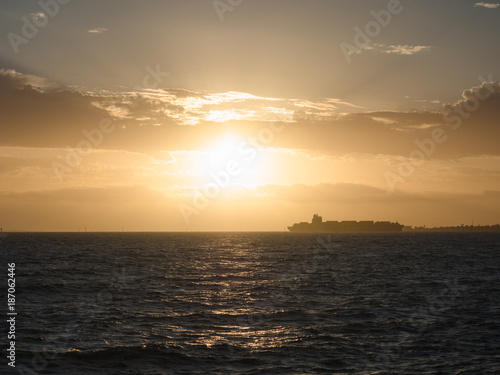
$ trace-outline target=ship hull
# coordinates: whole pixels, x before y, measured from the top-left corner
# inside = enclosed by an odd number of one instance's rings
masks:
[[[319,229],[294,229],[290,227],[288,227],[289,231],[293,233],[371,233],[375,232],[380,233],[387,232],[385,233],[394,232],[402,232],[402,228],[400,229],[382,229],[378,230],[346,229],[325,230]]]
[[[298,223],[288,227],[288,231],[295,233],[352,233],[375,232],[401,232],[404,226],[398,223],[380,222],[367,223],[359,222],[338,222],[330,223],[326,222],[326,223],[315,224],[309,223]]]

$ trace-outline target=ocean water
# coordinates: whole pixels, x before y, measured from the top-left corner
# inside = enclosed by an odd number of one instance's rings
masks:
[[[435,233],[335,234],[329,235],[278,233],[116,233],[35,234],[14,233],[0,238],[1,282],[1,374],[496,374],[500,373],[500,233]],[[7,366],[7,262],[16,264],[16,368]]]

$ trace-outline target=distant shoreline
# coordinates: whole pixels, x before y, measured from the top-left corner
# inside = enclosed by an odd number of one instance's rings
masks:
[[[0,242],[10,234],[21,234],[25,233],[42,234],[79,234],[83,235],[87,234],[157,234],[168,233],[172,234],[179,233],[189,233],[193,234],[198,233],[294,233],[289,231],[269,230],[268,231],[262,230],[253,231],[251,230],[234,230],[228,231],[220,230],[204,231],[200,230],[194,231],[114,231],[90,231],[86,232],[70,231],[57,231],[23,230],[13,230],[11,231],[5,231],[0,233]],[[500,232],[500,224],[495,225],[479,226],[467,226],[437,227],[412,227],[408,226],[403,228],[401,232],[373,232],[368,231],[350,232],[300,232],[299,234],[307,233],[318,234],[359,234],[382,233],[422,232]]]
[[[483,225],[485,226],[477,225],[478,226],[470,225],[472,226],[467,225],[442,227],[428,227],[424,226],[420,227],[404,227],[402,232],[493,232],[500,231],[500,224],[496,224],[494,225]]]

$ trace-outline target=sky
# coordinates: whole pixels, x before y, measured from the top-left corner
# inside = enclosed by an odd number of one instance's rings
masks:
[[[281,231],[295,222],[309,221],[315,212],[327,220],[390,220],[414,227],[500,223],[500,88],[499,1],[456,0],[430,1],[288,0],[168,0],[132,1],[60,0],[18,1],[4,0],[0,12],[0,227],[6,230],[41,231],[201,231],[247,230]]]

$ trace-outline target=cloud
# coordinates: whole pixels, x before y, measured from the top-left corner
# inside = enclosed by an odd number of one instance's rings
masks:
[[[471,155],[499,155],[500,150],[495,142],[500,136],[497,120],[500,114],[500,90],[495,82],[464,91],[463,98],[452,105],[444,106],[451,119],[462,116],[460,129],[454,130],[451,123],[446,121],[445,112],[427,110],[404,112],[392,111],[362,112],[363,109],[337,99],[330,98],[314,101],[300,99],[266,98],[238,92],[218,93],[206,93],[172,89],[160,89],[141,92],[113,92],[102,94],[84,93],[55,87],[42,78],[3,69],[0,73],[0,108],[3,129],[0,146],[57,148],[74,147],[84,139],[82,132],[98,128],[100,121],[105,118],[110,119],[116,127],[113,133],[106,136],[99,148],[105,149],[152,153],[163,150],[173,151],[198,150],[226,134],[236,134],[244,139],[255,137],[260,130],[269,126],[269,121],[280,121],[287,129],[274,138],[271,147],[318,152],[336,156],[356,153],[406,156],[415,149],[415,141],[429,138],[433,129],[440,126],[449,136],[449,141],[439,146],[433,157],[446,158]],[[471,113],[467,100],[473,97],[477,99],[477,107]]]
[[[47,170],[51,168],[51,161],[48,159],[37,158],[33,157],[23,158],[15,157],[7,155],[0,155],[0,175],[3,175],[3,178],[8,177],[12,177],[12,172],[16,173],[17,175],[21,175],[27,171],[25,170],[38,170],[47,169]]]
[[[107,28],[102,27],[98,27],[93,29],[87,30],[88,33],[96,34],[100,34],[108,30]]]
[[[11,70],[1,70],[0,75],[0,113],[2,113],[2,136],[0,140],[0,145],[7,146],[50,147],[65,147],[82,139],[82,130],[98,127],[101,120],[109,117],[108,112],[93,106],[93,98],[74,91],[57,89],[45,80],[36,76],[20,74]]]
[[[411,55],[422,52],[430,51],[433,48],[430,46],[420,46],[400,45],[391,45],[386,47],[386,49],[382,51],[383,53],[392,54]]]
[[[42,12],[35,12],[37,13],[32,13],[31,15],[33,19],[40,22],[44,20],[47,16]]]
[[[491,3],[479,2],[474,4],[474,7],[482,7],[490,9],[495,9],[499,7],[500,5],[500,4],[495,3]]]
[[[465,193],[422,191],[417,193],[411,192],[397,192],[392,194],[382,189],[369,185],[340,183],[338,184],[301,185],[267,185],[260,188],[260,192],[264,192],[266,197],[271,201],[278,201],[288,205],[295,205],[299,207],[318,207],[317,211],[322,215],[324,220],[397,220],[406,225],[443,225],[457,225],[470,222],[470,207],[474,207],[474,214],[481,218],[482,223],[489,224],[499,223],[497,213],[500,203],[500,191],[482,191],[475,193]],[[314,212],[310,212],[307,217],[296,217],[296,221],[308,221]]]
[[[293,185],[265,185],[258,188],[259,191],[274,199],[286,200],[292,202],[320,202],[324,203],[341,202],[357,202],[359,203],[376,200],[385,202],[394,199],[394,196],[382,189],[366,185],[346,183],[339,183],[337,184],[330,184],[308,185],[299,184]]]
[[[21,89],[27,86],[31,86],[35,88],[42,89],[50,88],[56,86],[45,78],[34,75],[27,74],[23,74],[11,69],[0,69],[0,81],[3,85],[1,86],[10,87],[13,89]],[[0,86],[0,91],[4,88]]]
[[[497,81],[493,81],[491,82],[485,82],[480,85],[482,86],[476,86],[462,92],[462,98],[453,104],[445,104],[444,108],[447,112],[452,111],[456,113],[462,113],[470,111],[469,109],[469,102],[476,102],[480,103],[483,102],[483,111],[485,111],[484,107],[488,105],[488,113],[493,109],[490,104],[494,102],[496,105],[496,100],[499,95],[500,97],[500,83]],[[479,110],[479,103],[478,108]]]
[[[182,220],[179,216],[176,202],[170,199],[159,192],[145,186],[99,187],[83,187],[36,191],[16,192],[0,192],[0,206],[3,222],[8,222],[9,228],[16,230],[51,230],[76,231],[81,228],[87,227],[89,231],[98,230],[119,231],[122,227],[138,230],[164,230],[168,228],[182,229],[178,225]]]
[[[418,53],[431,51],[434,48],[431,46],[423,46],[401,45],[395,45],[373,44],[375,45],[368,46],[363,49],[381,53],[390,54],[409,55],[413,55]]]
[[[493,224],[498,222],[498,209],[500,202],[500,191],[482,191],[474,194],[440,193],[429,191],[416,193],[402,192],[391,194],[377,187],[361,184],[320,184],[316,185],[265,185],[254,190],[242,188],[233,195],[212,201],[209,209],[201,214],[193,217],[192,229],[217,230],[226,229],[245,230],[272,228],[283,231],[283,226],[299,221],[308,221],[315,212],[321,214],[324,220],[397,220],[406,225],[457,225],[470,222],[470,207],[474,207],[474,218],[482,224]],[[85,187],[20,192],[0,192],[0,216],[5,230],[50,230],[72,231],[83,230],[86,226],[88,231],[120,231],[122,226],[127,230],[147,231],[186,230],[185,224],[178,210],[179,201],[146,186],[135,185],[118,187],[107,186],[99,187]]]

